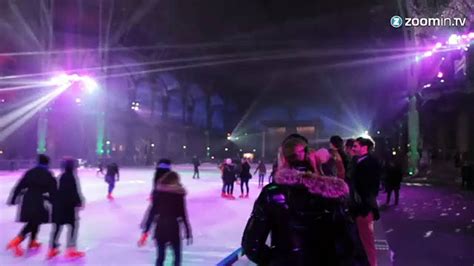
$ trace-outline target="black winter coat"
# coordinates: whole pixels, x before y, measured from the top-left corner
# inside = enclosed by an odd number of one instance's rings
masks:
[[[80,207],[83,203],[83,199],[79,187],[77,183],[76,178],[73,173],[63,173],[59,180],[59,186],[57,194],[53,202],[53,222],[60,224],[73,224],[77,219],[77,207]]]
[[[245,229],[242,241],[242,247],[244,252],[250,260],[260,265],[322,265],[326,266],[349,265],[369,265],[368,261],[359,237],[356,225],[349,215],[346,202],[349,195],[349,189],[342,179],[305,174],[296,170],[280,169],[276,174],[275,183],[265,186],[255,203],[253,211]],[[266,245],[266,239],[271,233],[271,245]]]
[[[153,202],[146,214],[142,225],[144,232],[148,232],[151,228],[152,224],[156,223],[154,238],[159,239],[165,242],[176,241],[180,240],[180,222],[184,227],[184,231],[187,236],[191,236],[191,228],[188,219],[185,201],[185,195],[186,193],[182,187],[166,185],[158,185],[156,190],[153,193]]]
[[[366,216],[371,212],[373,213],[375,221],[379,219],[379,212],[376,199],[378,195],[380,183],[381,167],[377,159],[370,154],[369,155],[356,159],[354,162],[351,179],[353,186],[353,212],[355,216]]]
[[[252,176],[250,172],[250,169],[251,167],[249,163],[246,162],[242,164],[240,175],[241,180],[246,181],[247,181],[252,178]]]
[[[24,176],[20,179],[18,183],[13,189],[8,203],[13,205],[18,203],[18,199],[22,195],[18,219],[19,222],[31,222],[41,224],[50,222],[50,209],[46,207],[45,201],[47,200],[51,202],[54,198],[57,191],[56,180],[47,168],[48,167],[38,166],[27,171]]]

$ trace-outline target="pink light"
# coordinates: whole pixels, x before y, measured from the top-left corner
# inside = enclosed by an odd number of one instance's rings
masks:
[[[435,46],[435,49],[438,49],[442,47],[442,43],[441,42],[437,42]]]
[[[470,39],[474,39],[474,32],[470,32],[468,35],[469,40]]]
[[[75,101],[77,103],[81,103],[81,99],[80,98],[76,98]]]
[[[444,79],[441,79],[440,82],[443,83],[444,83]]]
[[[424,57],[429,57],[433,55],[433,52],[432,51],[428,51],[424,53]]]
[[[427,84],[422,87],[424,88],[430,88],[431,86],[431,84]]]
[[[442,72],[438,72],[437,76],[438,78],[442,78],[443,77],[443,73]]]

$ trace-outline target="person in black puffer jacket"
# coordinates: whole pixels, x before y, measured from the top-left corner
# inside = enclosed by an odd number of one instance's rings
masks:
[[[357,228],[348,211],[349,188],[344,180],[336,177],[321,176],[312,169],[316,169],[314,154],[307,149],[307,142],[303,137],[294,135],[283,142],[280,153],[280,166],[275,177],[275,182],[264,187],[255,203],[253,210],[245,229],[242,240],[243,253],[252,261],[260,265],[369,265],[369,263],[358,234]],[[266,245],[266,239],[271,233],[271,245]],[[306,164],[308,169],[302,168]]]

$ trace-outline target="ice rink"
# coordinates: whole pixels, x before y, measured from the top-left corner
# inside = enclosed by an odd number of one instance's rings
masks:
[[[86,200],[85,208],[80,214],[80,224],[78,242],[78,249],[86,252],[86,257],[75,261],[69,261],[61,255],[50,261],[45,260],[51,225],[43,225],[37,239],[44,244],[38,253],[28,253],[23,257],[14,257],[11,251],[4,250],[7,242],[17,234],[24,224],[14,222],[17,208],[5,204],[12,188],[24,171],[10,172],[0,171],[0,240],[0,265],[147,265],[153,265],[156,255],[155,245],[150,239],[145,247],[137,248],[137,241],[141,233],[140,224],[149,203],[147,199],[150,192],[154,169],[150,168],[121,168],[120,179],[114,192],[115,200],[111,201],[106,199],[107,185],[101,176],[96,176],[96,169],[80,169],[78,172],[83,194]],[[221,185],[220,172],[216,165],[206,164],[201,167],[201,179],[192,179],[193,170],[191,165],[177,165],[173,169],[181,174],[182,181],[187,190],[187,208],[195,242],[188,247],[183,240],[183,265],[214,265],[240,246],[241,236],[255,199],[259,192],[256,177],[250,180],[250,197],[246,199],[239,199],[240,187],[235,186],[234,191],[235,200],[227,200],[220,197]],[[60,249],[64,250],[67,230],[63,230]],[[172,254],[169,249],[166,265],[170,265]],[[27,242],[23,241],[22,246],[26,247]]]

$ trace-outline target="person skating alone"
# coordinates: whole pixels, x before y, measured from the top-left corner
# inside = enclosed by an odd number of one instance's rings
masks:
[[[252,176],[250,172],[250,169],[251,167],[247,159],[243,158],[245,159],[242,159],[242,163],[240,175],[240,183],[241,193],[240,198],[248,198],[249,194],[249,187],[248,183]],[[246,193],[244,195],[244,185],[246,189]]]
[[[254,173],[255,175],[258,172],[259,179],[258,184],[259,187],[263,187],[264,185],[264,180],[266,173],[266,167],[264,162],[263,161],[259,161],[257,168]]]
[[[172,247],[174,254],[174,266],[181,265],[181,242],[180,225],[184,227],[185,237],[188,245],[192,244],[192,238],[191,227],[188,219],[185,201],[186,191],[180,181],[180,176],[175,172],[172,171],[167,173],[158,181],[157,186],[153,194],[153,203],[143,226],[143,231],[138,243],[140,247],[145,245],[152,224],[156,222],[154,238],[157,246],[157,253],[156,266],[162,266],[165,260],[166,248],[168,244]]]
[[[13,189],[8,202],[9,206],[17,204],[21,195],[21,203],[19,209],[18,221],[26,224],[18,235],[8,243],[7,250],[13,250],[15,256],[22,256],[25,252],[20,245],[23,240],[29,235],[30,236],[29,249],[38,249],[42,245],[36,240],[41,224],[50,223],[50,213],[46,206],[46,201],[52,201],[56,195],[57,189],[57,184],[55,179],[49,169],[49,157],[42,154],[38,156],[38,165],[32,169],[28,170]]]
[[[63,168],[63,172],[60,177],[58,191],[54,200],[53,201],[53,216],[52,214],[53,225],[50,242],[50,249],[47,255],[47,259],[50,259],[60,254],[58,240],[64,225],[69,225],[69,232],[67,240],[67,246],[66,257],[71,258],[78,258],[83,257],[86,253],[76,250],[77,238],[77,234],[79,226],[78,211],[83,208],[84,202],[76,172],[77,166],[76,160],[67,157],[62,164]]]
[[[196,157],[198,156],[194,156],[193,159],[193,166],[194,168],[193,179],[197,179],[201,178],[199,176],[199,170],[200,162],[198,158]]]
[[[112,163],[108,165],[107,166],[107,171],[105,177],[105,181],[108,185],[108,193],[107,197],[109,200],[113,200],[114,198],[112,194],[115,187],[115,183],[119,181],[120,177],[119,172],[119,168],[117,164],[116,163]]]
[[[390,204],[390,200],[392,192],[394,192],[395,198],[395,205],[398,205],[399,201],[399,193],[403,176],[403,167],[401,162],[399,158],[392,158],[387,165],[385,170],[386,176],[385,184],[385,188],[387,195],[385,204],[388,206]]]

